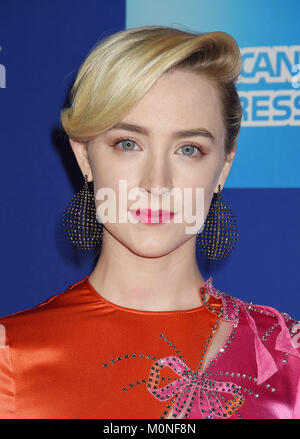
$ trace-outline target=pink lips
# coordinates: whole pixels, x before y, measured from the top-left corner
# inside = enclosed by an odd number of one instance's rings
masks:
[[[165,210],[159,210],[153,211],[150,209],[140,209],[134,210],[130,209],[130,212],[142,223],[153,224],[160,224],[170,222],[170,221],[174,216],[174,212],[167,211]]]

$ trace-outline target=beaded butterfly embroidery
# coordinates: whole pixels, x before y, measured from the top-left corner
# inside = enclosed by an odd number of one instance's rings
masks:
[[[157,399],[161,401],[169,401],[161,417],[162,418],[167,418],[173,408],[172,418],[209,418],[218,417],[225,418],[230,417],[244,404],[244,399],[239,386],[229,381],[218,381],[208,378],[201,370],[205,355],[215,332],[217,331],[220,322],[218,319],[216,323],[211,329],[211,332],[205,346],[199,362],[199,366],[197,370],[193,371],[182,358],[182,355],[176,356],[173,355],[162,358],[152,357],[155,361],[150,369],[147,381],[143,379],[135,384],[129,384],[129,388],[142,383],[146,383],[147,390]],[[161,375],[161,370],[165,367],[169,368],[175,372],[179,377],[163,387],[158,385],[165,379]],[[214,308],[210,306],[205,298],[205,288],[200,288],[202,301],[208,309],[219,317],[223,317],[223,306],[217,313]],[[151,355],[139,354],[139,358],[151,358]],[[163,334],[159,334],[160,339],[168,340]],[[228,399],[223,403],[220,401],[227,395]],[[137,354],[133,353],[131,358],[136,358]],[[123,386],[122,390],[126,391],[129,389]],[[127,353],[123,358],[130,358]],[[115,360],[110,360],[113,365]],[[119,355],[118,360],[123,359]],[[107,362],[103,366],[107,367]],[[176,353],[181,352],[177,349]]]
[[[260,395],[253,390],[255,386],[259,386],[279,370],[272,356],[263,343],[277,326],[281,327],[277,339],[277,350],[284,352],[283,364],[287,364],[289,353],[300,356],[291,343],[290,338],[290,329],[287,325],[289,321],[294,321],[285,313],[279,313],[276,309],[261,305],[253,305],[217,290],[212,285],[212,277],[207,282],[207,287],[200,288],[201,299],[208,310],[219,318],[212,329],[200,359],[198,371],[193,371],[183,359],[181,355],[175,355],[159,358],[150,355],[146,357],[155,360],[149,371],[148,380],[143,379],[135,384],[146,383],[147,390],[156,398],[161,401],[170,401],[160,418],[167,418],[171,411],[171,418],[229,418],[236,414],[242,418],[238,412],[245,402],[244,391],[256,398]],[[239,314],[242,309],[249,328],[253,332],[255,343],[255,352],[257,364],[257,377],[249,376],[245,373],[222,371],[208,372],[229,346],[234,337],[239,321]],[[203,371],[201,370],[204,358],[209,344],[220,323],[220,319],[232,322],[232,329],[223,346],[209,362]],[[277,321],[260,339],[255,322],[249,312],[259,312]],[[253,389],[243,387],[230,381],[216,380],[211,378],[212,374],[235,376],[238,380],[247,378],[251,381]],[[165,386],[160,386],[160,382],[164,380],[160,373],[165,366],[177,374],[178,378]],[[222,299],[222,306],[218,312],[210,306],[205,296],[207,289],[212,296]],[[277,390],[267,382],[264,388],[272,392]],[[160,339],[168,340],[163,334],[159,334]],[[138,354],[132,354],[132,358],[136,358]],[[140,354],[140,358],[144,358],[146,354]],[[130,358],[127,353],[123,358]],[[124,386],[123,391],[129,390]],[[134,384],[128,386],[133,389]],[[115,364],[115,359],[110,361]]]

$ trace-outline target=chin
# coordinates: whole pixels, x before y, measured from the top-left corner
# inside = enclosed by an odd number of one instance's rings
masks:
[[[166,246],[168,245],[163,246],[161,242],[156,245],[152,241],[152,243],[141,242],[134,245],[124,244],[130,251],[139,256],[147,258],[154,258],[161,257],[173,251],[175,247],[171,246]]]

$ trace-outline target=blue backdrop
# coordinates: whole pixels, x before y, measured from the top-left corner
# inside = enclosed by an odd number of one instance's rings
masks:
[[[60,292],[93,270],[94,254],[75,249],[65,237],[61,223],[61,217],[67,203],[81,187],[83,180],[70,146],[59,134],[59,112],[66,102],[67,94],[78,69],[90,49],[98,42],[110,34],[122,29],[145,25],[168,25],[191,31],[203,32],[220,30],[232,34],[240,46],[243,58],[243,68],[238,87],[244,111],[243,123],[237,153],[223,192],[223,198],[235,214],[239,228],[240,238],[232,254],[223,261],[208,262],[197,250],[197,257],[201,272],[205,278],[212,275],[216,287],[242,299],[275,307],[300,320],[299,224],[300,202],[300,155],[299,140],[300,126],[300,38],[298,30],[299,2],[291,0],[283,2],[251,0],[214,0],[210,2],[199,0],[114,0],[109,2],[98,0],[54,0],[50,2],[6,0],[1,3],[0,20],[0,89],[2,177],[1,194],[1,269],[2,279],[0,317],[33,306],[49,297]]]

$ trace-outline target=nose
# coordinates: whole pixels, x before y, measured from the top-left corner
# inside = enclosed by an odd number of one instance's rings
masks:
[[[171,171],[168,166],[168,164],[164,161],[162,157],[158,157],[150,161],[144,169],[143,174],[143,178],[141,182],[141,187],[148,193],[158,197],[167,194],[172,190],[173,184],[172,180]]]
[[[150,189],[150,193],[154,195],[155,196],[163,196],[164,194],[169,192],[169,189],[166,187],[151,187]]]

